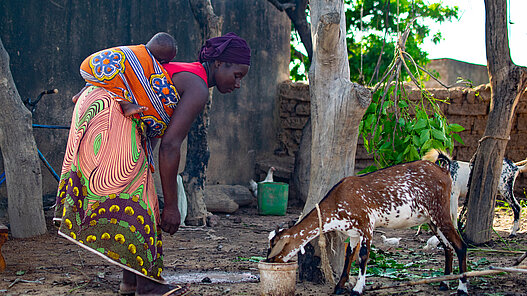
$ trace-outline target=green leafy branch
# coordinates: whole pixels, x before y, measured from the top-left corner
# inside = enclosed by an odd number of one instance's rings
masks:
[[[405,50],[405,45],[413,21],[410,21],[404,32],[399,38],[395,51],[395,57],[380,81],[373,88],[374,97],[371,104],[367,110],[359,127],[360,133],[363,138],[366,150],[373,155],[375,164],[362,171],[367,172],[399,163],[420,159],[422,155],[432,148],[452,152],[454,145],[454,140],[463,143],[462,139],[457,133],[463,131],[463,127],[457,124],[449,124],[441,109],[440,104],[448,104],[448,99],[437,99],[423,87],[420,70],[434,77],[423,68],[417,65],[410,55]],[[411,82],[416,85],[420,92],[419,98],[410,98],[402,73],[403,69],[407,74]],[[415,75],[408,66],[407,61],[415,68]]]

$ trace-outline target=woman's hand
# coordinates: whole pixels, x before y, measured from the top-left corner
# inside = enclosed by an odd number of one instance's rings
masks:
[[[179,209],[177,205],[174,207],[170,207],[165,205],[165,207],[161,215],[161,224],[160,226],[162,230],[172,235],[178,230],[181,222],[181,217]]]

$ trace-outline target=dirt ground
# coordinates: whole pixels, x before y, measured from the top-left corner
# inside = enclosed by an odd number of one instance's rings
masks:
[[[239,209],[234,215],[216,214],[220,223],[213,227],[183,227],[172,237],[164,236],[165,269],[171,281],[190,281],[194,295],[259,295],[257,259],[266,255],[268,233],[280,223],[296,219],[302,210],[298,207],[290,207],[286,216],[259,216],[255,207]],[[29,239],[11,239],[1,248],[7,263],[7,269],[0,276],[0,295],[116,295],[120,279],[120,269],[99,257],[86,251],[58,236],[50,222],[47,235]],[[375,249],[368,270],[367,289],[377,284],[386,285],[400,284],[439,272],[443,268],[444,260],[443,250],[424,251],[423,247],[430,235],[425,231],[415,237],[416,230],[393,230],[379,229],[374,238]],[[511,266],[512,262],[527,250],[527,217],[524,208],[521,229],[516,238],[507,238],[512,221],[510,212],[497,209],[495,223],[496,237],[488,245],[469,250],[468,265],[471,270],[483,270],[493,266]],[[470,295],[527,295],[527,275],[523,273],[503,273],[498,275],[470,278],[469,291]],[[439,291],[437,284],[424,284],[394,289],[366,291],[365,295],[453,295],[458,281],[451,281],[449,291]],[[316,285],[312,283],[296,281],[296,296],[331,295],[334,287],[329,284]],[[400,245],[396,250],[386,250],[382,245],[380,236],[383,231],[387,237],[402,237]],[[51,210],[45,213],[51,223]],[[352,270],[351,281],[357,275]],[[226,275],[227,280],[244,282],[221,281]],[[223,271],[223,278],[217,275]],[[456,258],[454,266],[458,266]]]

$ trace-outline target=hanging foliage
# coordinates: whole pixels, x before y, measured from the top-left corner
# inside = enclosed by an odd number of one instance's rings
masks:
[[[400,37],[396,45],[395,56],[392,62],[373,91],[374,97],[360,124],[360,133],[363,138],[365,148],[374,158],[375,164],[362,171],[367,172],[398,163],[420,159],[430,148],[437,148],[451,153],[454,146],[454,140],[463,143],[461,137],[456,133],[465,130],[461,125],[449,123],[440,108],[440,104],[448,103],[447,99],[439,99],[434,97],[422,87],[421,73],[429,74],[425,69],[417,65],[413,59],[405,50],[405,44],[413,22],[410,22],[405,31]],[[415,100],[410,99],[403,74],[409,77],[411,81],[420,91],[420,97]],[[410,70],[407,63],[410,63],[415,70]]]
[[[373,88],[372,102],[360,123],[360,131],[367,151],[373,155],[375,164],[367,168],[364,172],[407,161],[419,159],[429,148],[438,148],[452,153],[454,141],[463,142],[457,133],[465,129],[461,125],[449,123],[441,110],[441,104],[448,104],[447,99],[437,99],[422,87],[424,80],[433,79],[446,86],[423,67],[428,61],[428,54],[421,49],[424,40],[430,37],[435,44],[442,39],[441,33],[437,31],[433,36],[428,24],[432,22],[442,22],[457,18],[458,6],[448,7],[440,3],[430,3],[424,0],[344,0],[346,19],[346,36],[351,80]],[[309,46],[304,48],[306,36],[310,36],[309,27],[303,26],[292,30],[290,76],[293,81],[307,80],[306,73],[310,65],[309,56],[312,50]],[[309,19],[309,8],[306,1],[301,1],[302,14],[293,17],[292,11],[297,8],[290,7],[286,9],[294,24],[306,24],[297,18]],[[422,90],[419,99],[410,100],[405,85],[410,82]],[[268,0],[280,9],[280,4],[298,2]],[[406,28],[402,35],[400,28]]]

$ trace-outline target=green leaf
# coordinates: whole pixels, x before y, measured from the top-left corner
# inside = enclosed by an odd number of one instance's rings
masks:
[[[416,160],[420,159],[420,156],[417,150],[414,146],[411,146],[410,153],[411,157],[410,160]]]
[[[421,146],[422,143],[420,141],[420,137],[416,136],[418,135],[413,135],[412,138],[412,143],[413,145],[418,147]]]
[[[446,141],[446,137],[445,137],[444,133],[436,129],[432,129],[434,130],[431,130],[432,137],[438,140],[442,141]]]
[[[238,256],[235,260],[236,261],[244,261],[255,262],[259,262],[266,259],[265,257],[256,256],[252,256],[248,258]]]
[[[426,151],[430,150],[431,147],[432,149],[432,140],[430,139],[426,141],[421,148],[422,151]]]
[[[379,169],[376,166],[372,165],[369,166],[358,172],[359,176],[360,174],[364,174],[376,171],[377,170]]]
[[[425,144],[430,138],[430,130],[426,129],[424,130],[422,130],[420,134],[419,145],[421,146]]]
[[[466,129],[462,126],[458,124],[449,124],[448,127],[449,131],[454,132],[460,132],[465,130]]]
[[[414,146],[408,145],[403,152],[403,154],[407,154],[410,150],[411,146],[412,147]]]
[[[379,149],[381,150],[385,150],[389,148],[391,148],[391,143],[389,142],[384,142]]]
[[[457,134],[452,134],[452,138],[463,145],[464,145],[464,143],[461,137]]]
[[[415,124],[413,128],[414,130],[418,130],[422,129],[427,126],[427,121],[423,119],[419,119],[416,124]]]
[[[400,100],[398,103],[399,108],[405,108],[409,106],[407,102],[403,100]]]

